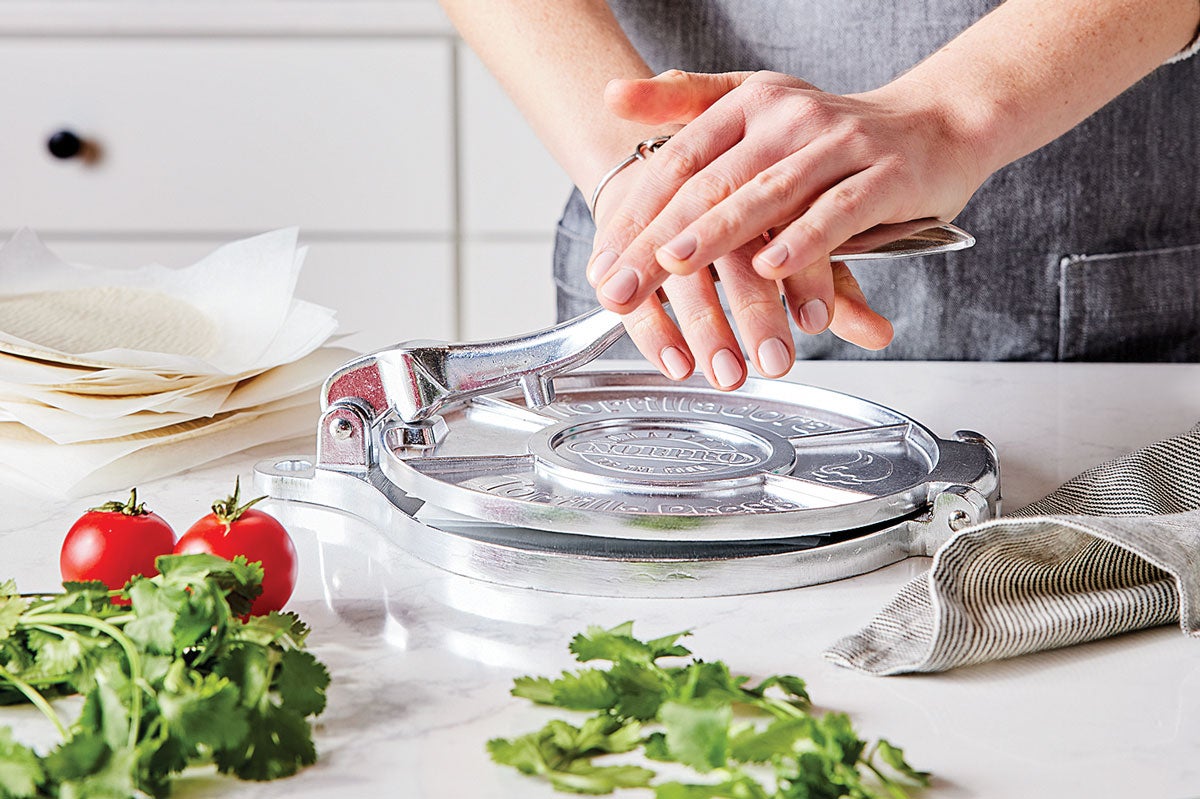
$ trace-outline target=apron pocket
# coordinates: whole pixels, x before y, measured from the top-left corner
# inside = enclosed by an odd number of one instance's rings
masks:
[[[1060,322],[1059,359],[1105,361],[1200,361],[1200,244],[1178,247],[1112,254],[1067,256],[1060,260]]]

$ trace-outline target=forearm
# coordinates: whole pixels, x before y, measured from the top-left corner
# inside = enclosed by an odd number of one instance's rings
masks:
[[[617,23],[604,0],[440,0],[463,37],[495,75],[533,127],[539,138],[584,194],[588,196],[603,173],[631,151],[636,143],[662,130],[619,119],[606,110],[603,99],[605,85],[611,78],[648,77],[651,73]]]
[[[962,131],[982,177],[1052,141],[1082,121],[1183,48],[1196,33],[1200,9],[1198,0],[1008,0],[929,58],[878,92],[881,96],[922,95],[946,112],[949,124]]]

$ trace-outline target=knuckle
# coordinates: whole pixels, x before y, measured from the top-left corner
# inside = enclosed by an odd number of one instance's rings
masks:
[[[656,154],[652,162],[653,166],[653,171],[672,184],[681,183],[692,177],[699,171],[700,163],[697,154],[688,147],[680,146],[665,147]]]
[[[834,213],[841,217],[849,217],[855,215],[862,207],[867,199],[864,187],[844,181],[828,191],[825,199]]]
[[[763,75],[767,76],[744,83],[742,88],[748,102],[755,104],[771,104],[779,99],[783,87],[771,81],[771,73],[760,73],[755,76]]]
[[[642,231],[647,227],[651,220],[648,215],[635,208],[624,206],[615,211],[612,218],[605,226],[603,240],[608,244],[621,250]]]
[[[634,312],[624,318],[625,327],[630,337],[636,342],[651,343],[665,336],[655,314],[646,312]]]
[[[756,296],[755,297],[742,299],[733,303],[733,315],[741,322],[749,322],[757,324],[768,323],[781,317],[784,307],[780,299],[776,297]]]
[[[685,324],[690,328],[708,331],[723,330],[729,326],[724,311],[718,303],[697,303],[685,310]]]
[[[794,223],[789,231],[789,236],[799,249],[815,252],[829,252],[830,249],[827,244],[827,236],[825,231],[807,219],[801,218]]]
[[[733,194],[736,188],[726,176],[709,171],[705,171],[697,175],[688,184],[689,193],[704,207],[711,207],[715,206]]]
[[[792,170],[779,168],[771,168],[758,173],[751,181],[755,189],[760,193],[776,200],[784,201],[793,198],[799,193],[801,181],[800,176]]]

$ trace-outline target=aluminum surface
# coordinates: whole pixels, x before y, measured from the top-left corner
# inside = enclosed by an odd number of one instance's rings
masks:
[[[653,373],[597,372],[567,375],[556,380],[556,402],[536,410],[521,404],[518,392],[476,399],[447,410],[439,418],[447,430],[436,446],[415,451],[400,445],[385,427],[378,462],[385,476],[408,494],[464,516],[512,526],[609,538],[683,542],[764,540],[834,533],[893,521],[923,508],[944,485],[976,483],[987,471],[987,452],[965,443],[941,440],[910,418],[875,403],[815,387],[753,379],[736,392],[718,392],[698,378],[680,384]]]
[[[660,550],[655,542],[611,549],[612,540],[570,536],[477,523],[457,527],[439,511],[426,521],[420,520],[427,507],[400,491],[376,469],[352,473],[316,467],[310,462],[296,459],[264,461],[255,468],[255,485],[277,499],[312,504],[357,516],[376,526],[388,540],[430,564],[470,578],[504,585],[564,593],[619,597],[696,597],[760,593],[833,581],[881,568],[912,555],[928,555],[951,534],[956,517],[986,518],[989,511],[981,496],[958,492],[945,492],[924,513],[899,523],[822,540],[801,538],[768,543],[734,544],[711,543]]]

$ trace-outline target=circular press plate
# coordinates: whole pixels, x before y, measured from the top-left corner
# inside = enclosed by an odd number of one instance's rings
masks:
[[[442,413],[446,428],[433,449],[411,450],[396,445],[402,437],[384,433],[381,466],[388,479],[411,495],[468,518],[515,527],[605,538],[672,541],[757,542],[856,530],[910,517],[927,507],[931,477],[939,462],[940,441],[914,420],[884,406],[829,390],[777,381],[750,380],[735,393],[717,392],[697,377],[679,384],[654,373],[584,372],[555,378],[556,401],[540,409],[527,408],[519,391],[474,398]]]

